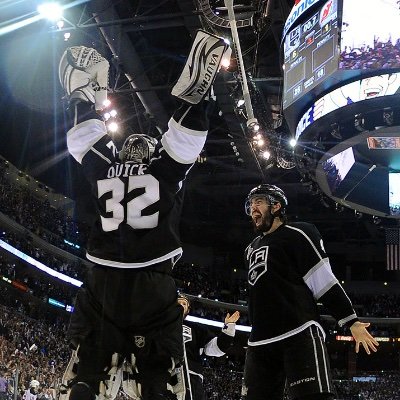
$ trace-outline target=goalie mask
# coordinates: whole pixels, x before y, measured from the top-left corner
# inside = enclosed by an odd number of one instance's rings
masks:
[[[120,153],[120,158],[122,162],[131,162],[143,164],[148,164],[154,152],[155,148],[158,143],[156,139],[150,136],[143,134],[131,134],[125,141],[123,145],[122,149]]]

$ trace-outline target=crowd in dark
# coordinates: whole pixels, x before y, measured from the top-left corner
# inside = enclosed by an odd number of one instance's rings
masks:
[[[387,42],[374,41],[374,47],[365,46],[360,48],[356,48],[350,49],[346,47],[340,55],[340,69],[359,69],[363,70],[370,69],[381,69],[400,68],[400,40],[398,40],[394,46],[390,40]]]
[[[337,393],[337,400],[357,400],[361,399],[376,400],[400,400],[400,388],[399,381],[400,375],[398,371],[393,371],[391,372],[372,372],[369,374],[362,374],[361,378],[362,380],[355,380],[351,379],[335,380],[334,382]]]
[[[26,315],[26,299],[18,299],[18,293],[16,289],[8,290],[1,287],[0,298],[0,370],[0,377],[5,378],[8,383],[7,400],[13,398],[13,385],[18,369],[19,385],[17,398],[21,399],[31,380],[36,379],[41,383],[38,400],[51,400],[56,399],[56,387],[68,360],[70,353],[65,338],[67,319],[65,315],[53,316],[52,321],[42,318],[34,319]],[[335,371],[334,382],[338,400],[353,400],[357,399],[380,400],[400,400],[399,371],[381,372],[358,372],[355,379],[344,371]],[[208,400],[240,400],[243,374],[243,360],[237,357],[226,356],[219,358],[204,357],[204,384]],[[116,400],[126,399],[125,395],[121,393]]]
[[[19,383],[18,388],[19,395],[23,394],[32,379],[38,380],[41,385],[41,392],[50,396],[64,370],[70,354],[65,337],[66,321],[62,319],[51,323],[42,319],[33,319],[24,314],[24,307],[14,308],[0,305],[0,349],[2,370],[1,374],[9,380],[9,390],[11,395],[14,389],[11,383],[15,381],[17,374]]]
[[[72,304],[77,288],[64,283],[37,269],[25,261],[19,260],[1,249],[0,258],[0,277],[5,278],[0,284],[0,364],[3,368],[0,372],[0,377],[5,377],[11,384],[18,368],[21,396],[31,379],[37,379],[42,384],[39,399],[51,399],[56,396],[54,389],[63,372],[70,353],[65,338],[65,334],[69,313],[47,305],[50,297],[67,304]],[[1,229],[0,239],[56,271],[77,279],[84,280],[87,268],[82,261],[86,230],[61,211],[36,198],[27,190],[9,182],[4,173],[4,169],[0,168],[0,211],[25,228],[25,235]],[[208,298],[234,304],[246,300],[246,279],[223,279],[209,267],[179,264],[173,270],[179,291],[201,298]],[[224,356],[219,359],[204,358],[205,386],[209,400],[235,400],[241,398],[243,361]],[[375,382],[354,382],[347,377],[335,381],[339,399],[347,400],[364,398],[374,400],[398,399],[399,388],[397,382],[400,374],[396,373],[378,375]],[[361,317],[399,317],[400,294],[362,295],[349,293]],[[193,301],[191,314],[221,322],[229,310],[216,307],[207,307],[200,301]],[[60,248],[75,254],[75,262],[40,247],[33,239],[35,235]],[[395,330],[372,327],[372,331],[379,335],[395,335]],[[12,287],[10,281],[18,281],[26,287],[26,292]],[[72,248],[64,243],[64,239],[82,245],[81,249]],[[248,325],[247,315],[243,311],[238,324]]]
[[[33,233],[60,248],[84,257],[85,253],[83,247],[86,242],[89,228],[85,223],[80,223],[76,221],[64,211],[52,206],[48,200],[43,202],[38,198],[28,189],[12,181],[7,173],[8,171],[7,163],[0,159],[0,211]],[[64,240],[68,241],[79,246],[79,249],[68,245]]]

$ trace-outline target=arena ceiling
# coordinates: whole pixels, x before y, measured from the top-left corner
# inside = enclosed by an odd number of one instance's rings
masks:
[[[200,28],[230,38],[226,7],[223,0],[94,0],[90,1],[64,1],[64,25],[61,29],[42,20],[5,33],[1,29],[35,16],[35,1],[6,1],[1,4],[0,39],[2,81],[0,88],[6,96],[2,96],[1,107],[4,115],[1,123],[1,153],[18,167],[77,199],[79,203],[85,204],[85,200],[80,201],[82,181],[72,185],[69,178],[75,167],[66,154],[62,111],[59,100],[61,93],[57,78],[57,60],[67,46],[83,44],[95,47],[111,61],[110,96],[119,112],[118,119],[123,131],[114,138],[119,144],[130,132],[139,131],[157,136],[165,129],[167,122],[177,103],[169,94],[184,65],[195,31]],[[240,77],[234,61],[228,71],[221,72],[215,84],[218,106],[213,116],[208,141],[188,183],[182,226],[183,236],[189,242],[207,246],[219,243],[224,251],[235,248],[239,252],[252,236],[244,210],[244,198],[250,189],[261,182],[277,184],[287,191],[292,219],[304,219],[316,223],[332,246],[333,251],[341,256],[348,253],[349,239],[358,244],[382,244],[382,235],[370,219],[356,219],[351,209],[336,214],[335,206],[306,182],[301,182],[301,177],[291,163],[291,158],[282,144],[289,133],[281,112],[282,74],[279,49],[283,24],[295,0],[244,0],[234,2],[244,63],[246,69],[254,111],[273,156],[268,162],[259,157],[251,143],[253,135],[247,129],[243,110],[236,105],[241,95]],[[363,250],[351,248],[353,262],[374,261]]]

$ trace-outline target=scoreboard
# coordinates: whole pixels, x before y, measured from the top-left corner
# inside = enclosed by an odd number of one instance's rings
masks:
[[[288,31],[284,39],[284,80],[283,109],[285,109],[298,99],[318,85],[327,77],[337,71],[338,67],[339,54],[338,41],[338,0],[329,0],[321,2],[314,2],[313,6],[306,10],[301,20],[304,21]],[[300,3],[297,7],[301,7]]]

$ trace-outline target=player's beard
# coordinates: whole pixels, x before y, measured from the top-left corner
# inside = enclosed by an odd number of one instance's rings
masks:
[[[268,209],[265,214],[261,214],[261,223],[257,224],[252,219],[253,228],[256,233],[262,233],[267,232],[271,229],[273,222],[274,218],[269,209]]]

